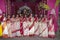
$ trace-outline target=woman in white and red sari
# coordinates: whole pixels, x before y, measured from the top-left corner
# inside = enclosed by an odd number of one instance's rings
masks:
[[[38,22],[38,18],[37,14],[35,14],[34,23],[34,33],[35,35],[39,35],[39,29]]]
[[[40,34],[42,37],[46,37],[47,39],[48,35],[48,31],[47,20],[47,16],[45,14],[41,21],[41,27],[42,29]]]
[[[12,15],[11,22],[12,23],[10,31],[11,29],[12,33],[12,37],[16,37],[16,32],[15,34],[16,26],[15,20],[16,22],[15,17],[15,15]]]
[[[54,25],[54,21],[53,14],[50,14],[49,17],[48,21],[49,20],[48,30],[49,28],[49,37],[54,38],[55,36],[55,32]]]
[[[40,16],[38,20],[39,31],[39,35],[41,38],[42,34],[42,20],[41,22],[42,18]]]
[[[33,18],[31,13],[30,15],[29,20],[29,36],[33,36],[34,34],[34,16]]]
[[[21,13],[20,15],[20,33],[22,37],[24,32],[23,29],[23,17]]]
[[[2,25],[3,27],[3,38],[8,38],[8,33],[7,22],[5,19]]]
[[[11,25],[10,15],[8,15],[7,19],[7,23],[8,33],[8,37],[12,37]]]
[[[25,16],[23,24],[24,36],[29,36],[29,21],[26,15]]]
[[[15,20],[16,27],[15,34],[16,32],[16,37],[17,37],[21,36],[20,31],[20,19],[18,14],[17,14],[15,19],[16,21]]]

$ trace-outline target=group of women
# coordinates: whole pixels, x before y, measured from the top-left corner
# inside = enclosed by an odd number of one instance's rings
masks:
[[[34,36],[47,37],[55,37],[55,31],[54,26],[53,15],[51,13],[48,18],[47,15],[42,16],[44,15],[40,15],[39,18],[37,14],[35,14],[34,18],[32,14],[28,15],[30,16],[24,15],[24,16],[21,14],[18,15],[18,13],[15,17],[15,15],[10,16],[9,14],[7,17],[4,17],[2,22],[0,22],[0,36],[5,37],[3,38],[14,37],[27,36]]]

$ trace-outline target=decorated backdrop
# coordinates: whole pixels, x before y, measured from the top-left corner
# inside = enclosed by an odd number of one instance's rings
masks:
[[[1,12],[6,12],[6,5],[5,0],[0,0],[0,9],[3,11]]]

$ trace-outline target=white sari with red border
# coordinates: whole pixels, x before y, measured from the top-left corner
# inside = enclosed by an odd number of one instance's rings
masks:
[[[35,21],[34,24],[34,33],[35,35],[39,35],[39,30],[38,21]]]
[[[54,28],[53,20],[52,17],[49,21],[49,36],[54,37],[55,37],[55,33]]]
[[[33,17],[32,17],[29,22],[29,35],[33,35],[34,33],[34,21],[33,23],[34,19]]]
[[[47,22],[47,18],[45,18],[40,24],[40,28],[41,32],[40,30],[40,36],[43,37],[48,37],[48,29]]]
[[[24,21],[23,24],[24,36],[29,36],[29,22],[28,21]]]
[[[7,22],[8,33],[8,37],[12,37],[11,25],[11,22],[9,22],[8,24]]]

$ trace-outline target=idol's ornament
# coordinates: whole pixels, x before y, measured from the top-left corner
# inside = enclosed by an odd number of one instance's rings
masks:
[[[46,4],[44,2],[43,7],[45,10],[49,10],[51,8]]]
[[[21,7],[20,7],[18,11],[17,12],[18,14],[22,13],[20,14],[26,15],[24,14],[29,15],[31,12],[32,14],[32,12],[31,8],[26,5],[25,5]]]
[[[60,1],[60,0],[56,0],[55,7],[57,7],[59,5]]]
[[[47,4],[40,2],[38,7],[39,11],[41,9],[49,10],[50,8]]]

